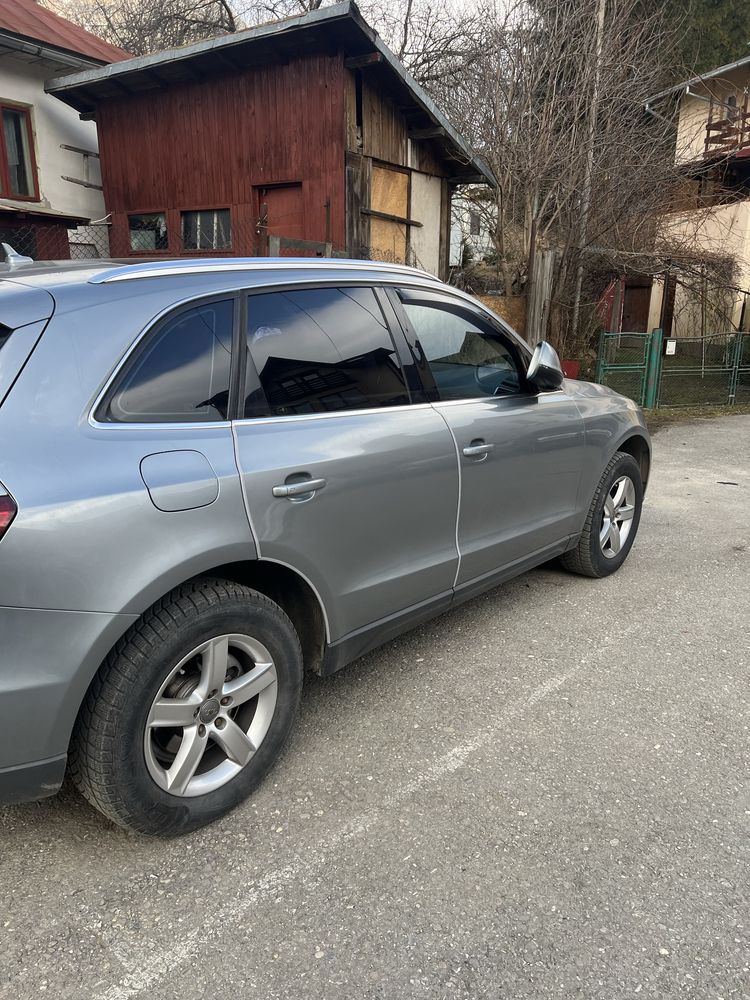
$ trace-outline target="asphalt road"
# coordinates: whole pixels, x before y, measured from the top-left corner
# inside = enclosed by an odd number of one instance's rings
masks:
[[[638,540],[622,572],[598,583],[547,568],[528,574],[370,655],[331,679],[309,681],[296,734],[284,759],[253,801],[212,827],[172,843],[131,837],[109,825],[70,793],[51,801],[0,811],[0,996],[20,1000],[48,993],[61,1000],[250,998],[296,1000],[443,998],[510,1000],[541,997],[746,999],[750,994],[750,901],[748,755],[750,556],[750,417],[730,417],[664,430],[655,437],[655,468]]]

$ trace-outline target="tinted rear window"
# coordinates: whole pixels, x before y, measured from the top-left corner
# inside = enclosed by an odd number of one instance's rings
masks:
[[[221,300],[205,303],[183,311],[164,322],[145,342],[120,377],[106,407],[106,419],[119,422],[209,422],[227,419],[230,375],[233,319],[233,300]]]

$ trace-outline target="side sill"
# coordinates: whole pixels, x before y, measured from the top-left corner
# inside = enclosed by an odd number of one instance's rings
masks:
[[[66,767],[67,754],[0,770],[0,806],[38,800],[56,794],[62,785]]]
[[[326,647],[319,672],[321,676],[327,676],[334,673],[361,656],[422,623],[430,620],[451,607],[453,592],[446,591],[436,597],[369,625],[340,639]]]
[[[564,538],[533,553],[490,573],[461,584],[455,591],[455,604],[462,603],[518,576],[562,554],[575,545],[580,534],[575,534]]]

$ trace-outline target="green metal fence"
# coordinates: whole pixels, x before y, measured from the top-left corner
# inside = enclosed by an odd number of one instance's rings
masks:
[[[655,330],[651,333],[631,332],[612,333],[602,332],[600,342],[595,381],[608,386],[638,402],[643,406],[656,406],[656,398],[662,337],[662,330]]]
[[[750,333],[722,333],[699,338],[679,338],[667,340],[665,345],[661,329],[648,333],[602,333],[599,347],[596,380],[632,398],[645,407],[701,405],[732,405],[743,402],[750,403]]]

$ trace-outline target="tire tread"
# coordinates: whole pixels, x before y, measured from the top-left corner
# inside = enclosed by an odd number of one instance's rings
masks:
[[[133,830],[142,828],[141,820],[127,805],[127,799],[111,779],[110,766],[117,756],[114,735],[118,715],[134,690],[134,678],[145,660],[158,649],[165,636],[198,613],[222,604],[229,599],[250,600],[255,607],[262,607],[283,619],[296,640],[300,658],[299,640],[290,620],[277,604],[264,595],[246,586],[227,580],[199,578],[176,588],[156,602],[118,641],[108,655],[91,683],[80,709],[69,752],[68,767],[73,783],[92,805],[117,824]]]
[[[601,574],[594,565],[592,558],[592,533],[598,534],[598,530],[594,524],[594,520],[604,488],[614,468],[624,459],[633,459],[629,454],[618,451],[612,456],[600,479],[592,498],[582,532],[576,547],[565,553],[560,557],[563,567],[570,572],[592,578],[600,578]]]

